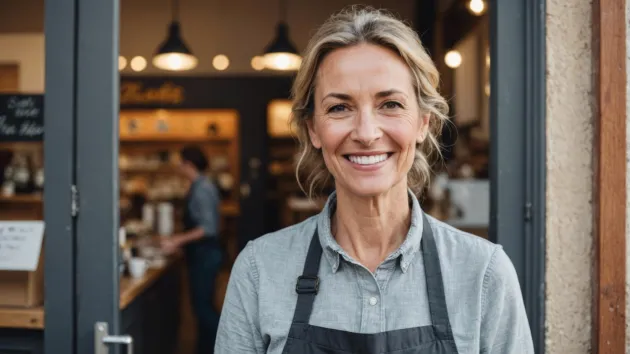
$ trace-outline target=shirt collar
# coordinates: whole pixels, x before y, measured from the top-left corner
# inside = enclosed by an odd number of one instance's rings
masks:
[[[319,240],[321,244],[326,258],[330,264],[333,274],[337,271],[340,265],[340,257],[351,259],[334,238],[331,231],[331,218],[334,214],[336,207],[336,192],[333,192],[329,197],[323,209],[317,217],[317,225]],[[409,189],[408,193],[411,206],[411,220],[410,227],[404,241],[397,250],[387,257],[385,261],[400,258],[399,264],[403,272],[406,272],[413,258],[420,249],[420,243],[423,229],[422,214],[423,212],[415,195]]]

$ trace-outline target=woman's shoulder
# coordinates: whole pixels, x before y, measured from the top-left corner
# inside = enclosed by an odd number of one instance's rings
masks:
[[[314,233],[316,228],[318,215],[315,215],[299,223],[271,232],[263,235],[251,241],[252,247],[260,251],[270,249],[278,250],[278,248],[285,252],[293,252],[297,249],[307,248]]]
[[[504,253],[502,246],[494,243],[482,237],[465,232],[445,223],[433,218],[429,217],[429,222],[432,228],[440,256],[444,262],[453,264],[453,266],[459,265],[469,268],[478,268],[477,270],[485,270],[492,263]]]
[[[237,258],[237,263],[251,270],[252,267],[257,269],[257,271],[282,271],[282,269],[291,269],[294,265],[299,268],[304,261],[312,237],[316,228],[317,220],[317,216],[313,216],[301,222],[279,230],[268,233],[248,242],[246,246]]]
[[[489,251],[494,251],[495,248],[500,246],[483,237],[463,231],[451,225],[427,215],[430,224],[432,228],[437,242],[438,241],[451,243],[455,246],[460,245],[466,247],[477,247]]]

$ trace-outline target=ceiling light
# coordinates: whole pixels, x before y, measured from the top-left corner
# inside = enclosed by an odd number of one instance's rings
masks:
[[[452,50],[448,52],[447,52],[444,59],[447,66],[454,69],[460,66],[462,62],[462,58],[461,54],[457,51],[456,50]]]
[[[469,9],[473,14],[478,16],[484,13],[486,6],[483,0],[470,0],[468,4]]]
[[[276,35],[274,39],[264,50],[264,62],[267,69],[283,71],[295,71],[300,67],[302,59],[289,37],[289,28],[286,22],[286,5],[284,0],[280,1],[280,21],[277,26],[276,31]]]
[[[212,63],[213,67],[217,70],[222,71],[228,68],[228,67],[230,63],[228,57],[225,55],[221,54],[214,57]]]
[[[145,69],[147,65],[147,62],[145,58],[141,56],[137,56],[131,59],[130,66],[132,70],[137,72],[141,71]]]
[[[120,56],[119,55],[118,60],[119,71],[121,71],[126,67],[127,63],[127,61],[125,57],[124,56]]]
[[[263,70],[265,67],[265,61],[263,57],[261,56],[256,56],[251,59],[251,66],[254,70],[259,71]]]
[[[172,71],[180,71],[191,70],[197,66],[198,61],[184,41],[181,36],[178,8],[178,0],[172,0],[172,21],[169,26],[168,35],[165,41],[159,47],[152,60],[154,65],[160,69]]]

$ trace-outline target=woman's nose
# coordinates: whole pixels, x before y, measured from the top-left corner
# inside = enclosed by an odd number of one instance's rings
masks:
[[[354,123],[354,127],[352,135],[351,134],[352,139],[368,147],[381,138],[382,134],[379,124],[372,110],[362,110],[357,116]]]

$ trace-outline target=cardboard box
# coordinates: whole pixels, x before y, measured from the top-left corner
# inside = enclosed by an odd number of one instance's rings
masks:
[[[25,307],[35,307],[43,305],[44,299],[44,272],[43,249],[41,250],[38,265],[36,271],[14,271],[0,270],[0,306]]]

